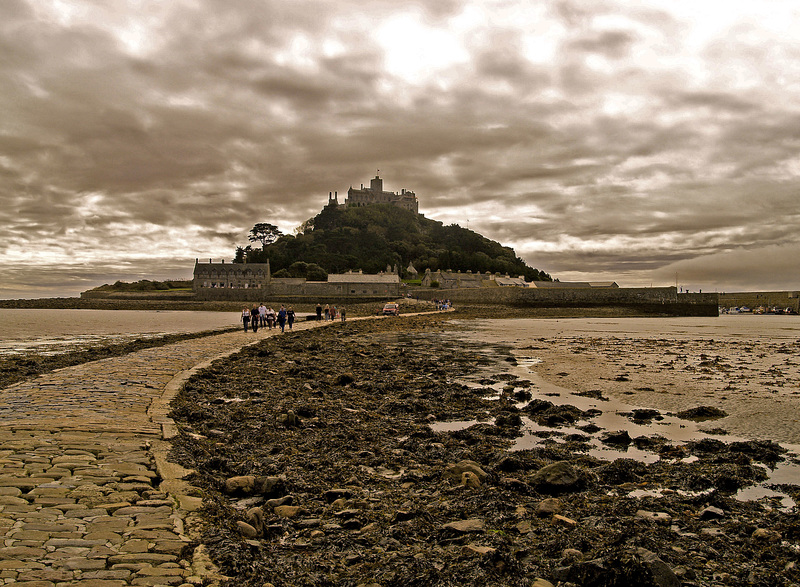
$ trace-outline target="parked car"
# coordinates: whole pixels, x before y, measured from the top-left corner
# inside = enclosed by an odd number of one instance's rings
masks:
[[[396,316],[399,315],[399,305],[396,303],[386,303],[381,311],[382,315],[392,315]]]

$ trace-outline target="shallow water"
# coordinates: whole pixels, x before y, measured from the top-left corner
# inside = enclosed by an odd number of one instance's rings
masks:
[[[239,314],[229,312],[175,311],[67,309],[0,309],[0,356],[36,352],[44,354],[58,354],[100,344],[118,343],[139,338],[150,338],[171,334],[221,329],[238,325]]]
[[[568,426],[546,427],[523,417],[523,435],[516,440],[512,450],[524,450],[546,441],[560,443],[569,435],[578,434],[588,437],[588,455],[610,461],[619,458],[632,458],[649,464],[661,458],[657,453],[636,448],[633,444],[626,446],[607,445],[600,441],[601,432],[627,430],[630,437],[658,435],[675,444],[707,438],[717,438],[727,443],[747,439],[729,435],[718,437],[703,431],[698,423],[676,417],[662,410],[659,418],[643,424],[634,422],[627,416],[633,409],[657,407],[652,405],[631,404],[609,397],[597,399],[577,395],[575,390],[546,381],[535,372],[539,361],[535,344],[561,337],[567,338],[592,337],[618,339],[666,339],[678,343],[690,340],[733,341],[744,345],[761,341],[796,343],[800,337],[800,319],[796,316],[751,316],[731,315],[718,318],[676,318],[572,319],[562,320],[528,319],[458,322],[462,328],[450,335],[468,344],[483,346],[485,354],[493,357],[498,369],[534,383],[528,390],[537,398],[550,401],[557,405],[570,404],[582,410],[600,410],[601,414]],[[790,451],[773,470],[767,470],[769,479],[763,483],[744,488],[738,492],[737,498],[744,500],[769,499],[783,509],[795,507],[794,500],[773,487],[779,484],[800,484],[799,445],[782,442],[782,446]],[[476,421],[438,422],[431,425],[434,430],[458,430],[474,425]],[[588,434],[578,428],[591,422],[603,429],[598,433]],[[507,382],[501,381],[489,388],[498,398]],[[771,435],[754,433],[749,437],[772,441]],[[460,381],[471,386],[488,387],[476,381]]]

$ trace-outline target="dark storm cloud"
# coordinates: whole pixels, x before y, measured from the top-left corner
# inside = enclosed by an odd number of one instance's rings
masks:
[[[271,221],[288,231],[319,211],[329,193],[365,183],[380,169],[388,190],[414,189],[426,216],[463,224],[513,247],[534,265],[552,273],[622,276],[633,285],[667,275],[680,263],[687,275],[713,274],[716,256],[759,248],[786,262],[797,243],[798,118],[793,39],[774,34],[775,20],[752,18],[753,7],[733,4],[719,22],[707,22],[681,3],[645,9],[611,1],[497,2],[436,1],[300,2],[207,0],[169,3],[38,2],[11,0],[0,4],[0,222],[0,251],[8,278],[32,289],[40,274],[43,289],[59,282],[79,284],[159,274],[199,257],[230,258],[256,221]]]

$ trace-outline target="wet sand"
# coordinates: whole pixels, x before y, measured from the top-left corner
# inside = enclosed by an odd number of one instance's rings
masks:
[[[508,346],[520,362],[542,361],[529,367],[547,382],[584,394],[594,392],[633,406],[676,412],[704,405],[723,409],[729,416],[705,423],[704,429],[723,429],[731,435],[748,439],[771,440],[795,445],[800,444],[800,319],[795,316],[722,316],[718,318],[661,318],[534,320],[504,320],[500,329],[497,321],[461,323],[476,331],[464,337]]]

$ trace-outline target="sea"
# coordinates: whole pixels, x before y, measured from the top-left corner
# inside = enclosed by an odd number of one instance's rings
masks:
[[[82,349],[90,346],[126,342],[131,340],[154,338],[169,334],[180,334],[222,329],[238,326],[240,314],[230,312],[67,309],[0,309],[0,357],[33,352],[48,355],[53,355]]]

